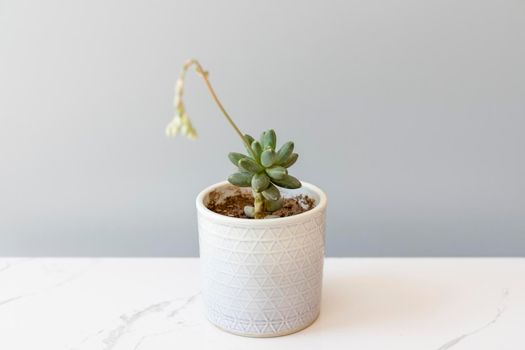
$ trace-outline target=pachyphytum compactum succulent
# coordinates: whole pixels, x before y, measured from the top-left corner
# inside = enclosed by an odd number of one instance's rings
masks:
[[[238,167],[238,171],[230,176],[228,180],[231,184],[241,187],[251,187],[254,199],[254,205],[245,207],[244,209],[246,216],[258,219],[268,217],[267,212],[273,212],[281,208],[283,204],[283,199],[278,187],[292,189],[301,188],[301,182],[289,174],[287,169],[297,161],[299,154],[293,153],[294,147],[293,142],[287,142],[277,149],[277,140],[274,130],[269,130],[262,133],[259,141],[249,135],[243,134],[223,107],[209,81],[207,73],[196,59],[191,59],[185,63],[175,86],[175,116],[166,129],[167,135],[172,137],[181,134],[191,139],[195,139],[197,135],[186,112],[184,104],[182,100],[185,75],[189,68],[194,66],[198,75],[202,77],[212,97],[229,123],[242,140],[248,155],[233,152],[228,155],[231,162]]]
[[[294,164],[298,158],[298,154],[293,152],[294,146],[294,142],[288,142],[284,144],[276,151],[276,135],[274,130],[269,130],[262,133],[259,141],[248,135],[243,136],[251,146],[247,149],[249,156],[239,153],[231,152],[228,156],[231,162],[238,167],[239,171],[229,176],[228,181],[232,184],[241,187],[251,187],[255,199],[254,206],[248,206],[244,208],[245,214],[250,217],[264,217],[266,212],[272,212],[281,208],[283,203],[283,199],[277,186],[285,188],[294,189],[301,187],[300,181],[288,174],[288,168]]]

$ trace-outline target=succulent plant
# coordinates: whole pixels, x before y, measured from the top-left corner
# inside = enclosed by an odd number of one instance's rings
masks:
[[[261,218],[266,216],[266,212],[272,212],[281,208],[283,203],[283,199],[277,186],[285,188],[294,189],[301,187],[300,181],[288,174],[288,168],[294,164],[298,158],[298,154],[293,152],[294,146],[294,142],[286,142],[277,151],[276,144],[276,135],[274,130],[271,129],[262,133],[259,140],[255,140],[251,135],[244,135],[245,140],[250,144],[249,155],[234,152],[229,153],[228,157],[233,164],[238,167],[238,172],[229,176],[228,181],[235,186],[244,187],[251,187],[255,201],[253,206],[248,206],[244,208],[245,214],[249,217]]]
[[[191,139],[196,139],[197,133],[188,117],[182,100],[185,75],[189,68],[194,66],[197,73],[203,78],[212,97],[229,123],[242,140],[248,155],[234,152],[229,153],[228,157],[233,164],[238,167],[238,171],[228,177],[228,181],[232,184],[239,187],[251,187],[254,199],[254,206],[245,206],[244,211],[246,216],[258,219],[266,217],[268,212],[273,212],[281,208],[283,204],[283,199],[278,187],[292,189],[301,188],[301,182],[289,174],[287,169],[293,165],[298,159],[298,153],[293,153],[294,143],[290,141],[285,143],[277,150],[277,141],[275,131],[271,129],[262,133],[259,140],[255,140],[252,136],[242,133],[226,111],[219,100],[209,81],[208,72],[204,70],[197,60],[191,59],[185,63],[175,86],[175,116],[166,129],[167,136],[175,136],[180,133]]]

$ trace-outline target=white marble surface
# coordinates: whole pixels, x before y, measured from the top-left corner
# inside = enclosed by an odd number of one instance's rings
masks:
[[[79,350],[90,349],[94,350],[233,349],[418,349],[440,350],[451,349],[525,349],[525,259],[327,259],[326,265],[321,316],[315,324],[300,333],[280,338],[261,339],[245,338],[224,333],[208,323],[203,317],[199,292],[199,259],[178,258],[174,259],[60,259],[0,258],[0,350]]]

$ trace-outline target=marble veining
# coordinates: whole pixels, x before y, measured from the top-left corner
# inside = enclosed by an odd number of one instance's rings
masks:
[[[0,349],[19,350],[36,349],[49,350],[162,350],[201,348],[237,350],[254,349],[348,349],[350,343],[355,348],[414,350],[523,349],[525,345],[522,335],[525,322],[525,280],[525,259],[326,259],[322,313],[318,321],[308,329],[290,336],[268,339],[251,339],[228,334],[214,327],[205,319],[203,311],[198,259],[0,259]]]
[[[4,300],[0,300],[0,306],[4,305],[9,303],[20,299],[24,297],[29,295],[29,294],[27,295],[20,295],[11,297]]]
[[[506,307],[505,303],[504,303],[507,298],[509,294],[509,290],[504,288],[502,295],[502,300],[500,304],[494,317],[488,322],[480,327],[473,330],[467,333],[465,333],[453,339],[448,341],[437,349],[440,350],[446,350],[451,348],[459,343],[466,338],[476,334],[496,323],[505,311]]]
[[[86,344],[95,339],[95,343],[99,341],[103,344],[102,350],[111,350],[117,347],[121,338],[134,333],[140,333],[141,335],[136,342],[132,349],[138,349],[145,340],[152,337],[170,333],[175,331],[180,327],[185,325],[184,319],[179,320],[171,325],[176,327],[159,332],[155,331],[141,330],[136,328],[137,323],[141,322],[151,316],[158,315],[163,321],[163,323],[168,323],[170,319],[176,317],[182,311],[196,300],[200,293],[198,293],[188,297],[158,302],[147,306],[139,310],[123,314],[118,317],[118,326],[108,329],[102,329],[91,335],[86,336],[79,346],[71,348],[71,350],[87,349]],[[164,324],[162,328],[167,327]]]
[[[45,264],[41,265],[42,270],[47,271],[44,273],[57,272],[64,273],[65,277],[43,288],[39,288],[35,291],[26,292],[19,295],[12,296],[0,301],[0,306],[13,302],[18,301],[24,298],[34,296],[47,291],[51,289],[57,288],[65,285],[69,283],[82,276],[89,269],[90,265],[97,263],[97,260],[91,260],[89,266],[79,271],[75,271],[72,273],[68,273],[60,269],[54,268],[54,269]],[[12,262],[8,260],[4,261],[4,267],[0,271],[1,272],[15,267],[20,264],[29,262],[35,260],[32,258],[22,258],[20,259],[16,259]]]
[[[160,312],[170,305],[169,301],[163,302],[151,305],[142,310],[136,312],[129,316],[125,315],[120,316],[121,321],[122,319],[122,324],[116,328],[109,331],[107,336],[101,341],[106,345],[104,350],[109,350],[113,349],[121,337],[132,327],[134,323],[141,319],[143,317],[151,313]]]
[[[4,265],[0,267],[0,272],[7,270],[11,266],[9,262],[8,261],[4,261],[3,264]]]

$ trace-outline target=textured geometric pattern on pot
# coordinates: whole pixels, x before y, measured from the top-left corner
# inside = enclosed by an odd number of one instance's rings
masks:
[[[211,322],[224,329],[237,334],[259,336],[285,334],[304,328],[313,322],[318,315],[320,309],[324,248],[325,214],[322,212],[315,216],[305,216],[307,220],[298,220],[291,224],[279,225],[263,228],[217,223],[199,215],[199,239],[203,279],[203,296],[208,317]]]

